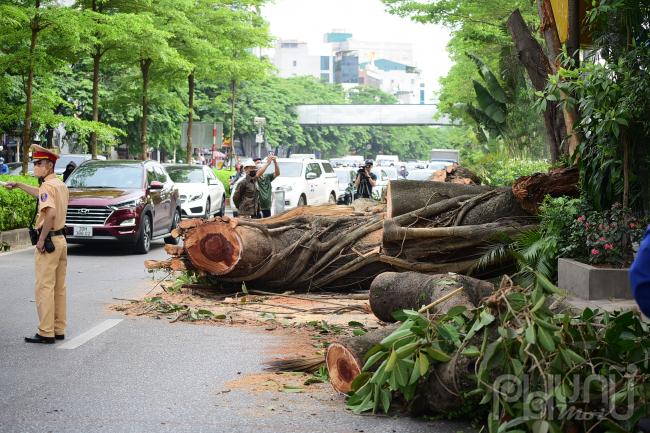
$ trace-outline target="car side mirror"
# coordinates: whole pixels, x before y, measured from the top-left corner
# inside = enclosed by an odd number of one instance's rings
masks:
[[[149,189],[154,190],[158,190],[163,189],[164,184],[159,181],[151,181],[149,185]]]
[[[308,172],[306,175],[306,179],[308,180],[312,180],[317,178],[318,177],[316,173],[312,172]]]

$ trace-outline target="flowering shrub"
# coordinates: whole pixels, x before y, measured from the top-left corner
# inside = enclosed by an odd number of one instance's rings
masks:
[[[616,202],[609,211],[590,211],[582,212],[573,222],[568,246],[564,249],[562,255],[584,260],[591,264],[607,264],[619,267],[629,266],[633,259],[633,245],[641,240],[647,223],[639,218],[634,216],[629,209],[625,209]]]

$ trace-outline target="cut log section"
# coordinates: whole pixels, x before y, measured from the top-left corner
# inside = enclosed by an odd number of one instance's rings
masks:
[[[413,272],[387,272],[379,275],[373,280],[370,290],[369,299],[371,310],[376,317],[385,322],[395,322],[393,315],[395,311],[407,309],[412,310],[417,310],[425,306],[460,287],[465,290],[434,307],[429,313],[444,312],[455,306],[462,305],[470,309],[478,306],[482,299],[493,293],[495,287],[491,283],[465,276],[451,273],[430,275]]]
[[[481,179],[472,171],[455,163],[447,167],[436,171],[432,175],[430,180],[437,182],[444,182],[468,185],[481,185]]]
[[[353,380],[359,375],[364,364],[363,358],[368,351],[374,346],[397,329],[398,325],[394,324],[385,327],[372,330],[361,336],[344,338],[337,342],[331,343],[328,347],[326,354],[326,365],[329,373],[331,386],[337,391],[346,394],[350,392]]]

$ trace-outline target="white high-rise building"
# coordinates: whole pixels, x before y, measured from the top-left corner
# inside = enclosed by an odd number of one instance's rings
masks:
[[[300,76],[314,76],[322,81],[332,83],[333,81],[333,64],[331,54],[326,47],[324,53],[321,55],[311,53],[308,43],[295,40],[281,40],[276,43],[275,52],[273,58],[273,63],[278,70],[278,76],[285,78]]]
[[[362,41],[354,40],[351,33],[340,30],[334,30],[324,35],[323,44],[310,46],[305,42],[294,40],[279,40],[276,45],[273,62],[278,70],[278,75],[285,78],[297,76],[313,76],[324,82],[341,84],[346,88],[364,85],[375,87],[394,95],[402,104],[425,104],[425,88],[418,69],[413,64],[413,47],[411,43]]]

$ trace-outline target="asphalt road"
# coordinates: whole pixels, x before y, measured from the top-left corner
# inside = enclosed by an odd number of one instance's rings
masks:
[[[227,382],[250,373],[259,373],[271,347],[281,342],[277,337],[235,328],[176,323],[144,318],[133,319],[109,310],[114,298],[130,298],[143,296],[151,288],[151,276],[143,268],[143,259],[160,259],[166,255],[159,241],[145,257],[105,247],[69,246],[68,295],[69,323],[65,341],[50,345],[25,344],[22,337],[34,334],[37,324],[33,292],[33,248],[0,255],[0,409],[0,432],[120,432],[313,432],[342,433],[365,432],[469,432],[465,424],[417,421],[409,418],[358,416],[345,410],[343,398],[332,392],[324,396],[248,391],[244,389],[228,389]],[[109,319],[123,320],[76,348],[65,350],[59,348]]]

